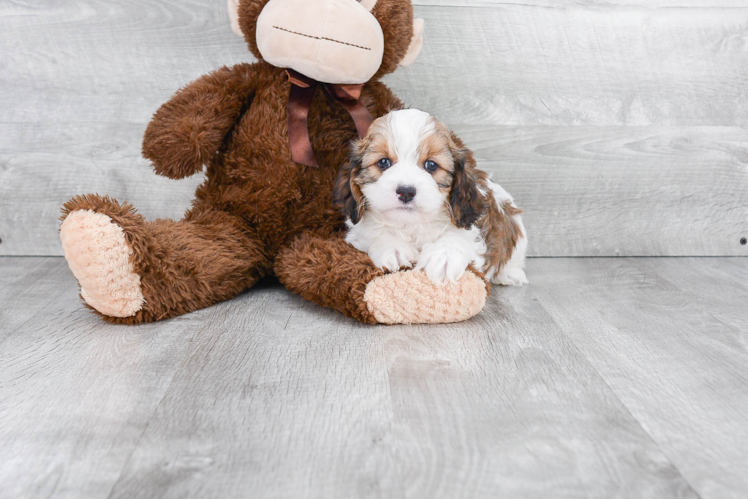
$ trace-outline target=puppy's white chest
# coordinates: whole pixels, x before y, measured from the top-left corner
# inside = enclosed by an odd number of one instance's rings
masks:
[[[411,244],[417,248],[420,253],[424,245],[431,243],[437,240],[444,234],[448,227],[445,223],[425,223],[427,224],[410,225],[403,227],[396,226],[392,228],[399,238]]]

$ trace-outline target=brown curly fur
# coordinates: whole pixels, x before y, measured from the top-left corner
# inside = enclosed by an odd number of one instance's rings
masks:
[[[522,213],[522,210],[514,206],[510,202],[505,202],[499,205],[493,196],[488,196],[488,207],[484,214],[476,223],[486,243],[487,251],[485,255],[487,270],[496,267],[500,270],[510,259],[519,238],[524,236],[519,226],[513,216]],[[476,168],[477,181],[478,185],[487,190],[488,174]]]
[[[131,259],[133,269],[141,278],[141,288],[146,301],[142,309],[133,317],[119,318],[100,315],[112,323],[138,323],[159,320],[193,311],[233,297],[256,282],[268,266],[269,259],[258,245],[245,235],[243,229],[234,218],[219,212],[205,212],[189,221],[178,222],[166,219],[148,222],[129,204],[121,205],[108,197],[93,195],[75,196],[64,205],[62,220],[73,210],[90,210],[107,215],[122,228],[127,242],[133,252]]]
[[[362,298],[367,284],[382,273],[366,256],[345,243],[339,236],[344,229],[343,217],[333,204],[332,190],[339,167],[345,163],[349,144],[357,135],[355,125],[341,104],[317,88],[309,114],[309,135],[320,168],[305,167],[290,160],[286,112],[290,86],[285,71],[262,61],[254,40],[254,25],[267,0],[244,0],[240,6],[240,22],[250,49],[260,62],[225,67],[204,76],[179,91],[157,111],[146,130],[142,151],[157,173],[177,180],[207,168],[206,180],[198,189],[192,207],[181,221],[163,220],[148,222],[129,205],[94,195],[77,196],[64,205],[63,220],[71,211],[88,209],[107,215],[124,230],[135,272],[140,276],[145,305],[135,316],[123,318],[102,317],[113,323],[137,323],[163,319],[199,309],[233,297],[267,275],[275,274],[287,288],[324,306],[331,307],[363,322],[375,323]],[[383,26],[385,38],[384,61],[374,78],[364,86],[361,101],[375,118],[403,105],[378,79],[396,68],[413,35],[410,0],[380,0],[373,12]]]
[[[473,154],[456,135],[452,134],[451,138],[459,150],[458,161],[462,164],[463,176],[459,181],[456,177],[452,193],[457,189],[463,192],[458,196],[464,203],[452,203],[453,213],[453,222],[460,227],[458,223],[461,218],[463,224],[471,220],[480,230],[487,246],[485,270],[496,267],[500,270],[510,259],[519,238],[523,236],[521,229],[512,216],[522,213],[522,210],[507,202],[499,206],[494,196],[482,196],[478,188],[488,191],[489,174],[478,168]]]

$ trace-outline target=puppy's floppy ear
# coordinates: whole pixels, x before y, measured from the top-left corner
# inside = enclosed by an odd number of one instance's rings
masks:
[[[464,148],[455,148],[453,152],[454,163],[453,180],[449,201],[451,209],[453,223],[459,228],[470,228],[483,214],[487,207],[486,199],[478,189],[474,172],[474,160],[470,151]]]
[[[355,179],[362,167],[363,149],[362,141],[356,139],[351,146],[351,152],[349,156],[349,161],[339,172],[336,181],[333,193],[334,202],[341,210],[345,216],[349,218],[354,224],[358,223],[364,211],[363,194]]]

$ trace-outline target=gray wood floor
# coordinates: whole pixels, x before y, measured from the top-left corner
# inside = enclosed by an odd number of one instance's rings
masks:
[[[62,258],[0,257],[0,497],[282,496],[449,497],[512,496],[745,497],[748,493],[748,258],[700,258],[533,259],[528,262],[531,287],[495,290],[482,314],[458,325],[385,327],[364,326],[306,302],[271,282],[215,307],[158,324],[130,327],[107,325],[81,307],[74,281]]]

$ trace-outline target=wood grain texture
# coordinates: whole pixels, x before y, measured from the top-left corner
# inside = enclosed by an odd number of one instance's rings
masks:
[[[679,321],[668,331],[655,330],[729,281],[715,272],[708,287],[696,287],[702,276],[662,293],[639,294],[640,266],[656,266],[660,259],[529,260],[530,287],[495,290],[482,314],[456,326],[366,327],[294,296],[270,281],[234,300],[171,321],[134,327],[107,326],[77,303],[77,292],[61,258],[0,258],[0,287],[13,292],[2,297],[2,311],[34,317],[8,334],[2,321],[0,331],[0,496],[199,497],[482,497],[509,496],[694,497],[715,491],[725,496],[745,496],[748,488],[734,479],[748,465],[739,436],[733,446],[721,440],[724,434],[748,423],[743,408],[748,380],[735,378],[734,367],[743,362],[745,352],[711,346],[712,363],[700,362],[696,335],[679,336]],[[702,377],[689,376],[675,383],[695,407],[713,404],[712,425],[704,425],[690,447],[693,427],[673,425],[662,383],[682,374],[683,368],[665,358],[644,366],[637,363],[643,342],[656,336],[619,335],[604,367],[587,345],[628,317],[640,318],[645,332],[650,327],[669,342],[668,350],[697,365]],[[691,264],[721,269],[725,259],[672,260],[673,270],[688,278]],[[577,294],[557,290],[563,282],[588,288],[587,305],[561,312]],[[36,296],[25,296],[24,269],[30,278],[46,270],[50,287],[35,286]],[[724,388],[708,394],[703,380],[722,380]],[[748,319],[742,307],[725,307],[724,313]],[[606,292],[624,295],[626,300],[608,306]],[[585,318],[573,332],[567,326],[578,314]],[[634,390],[617,394],[628,378]],[[660,377],[642,377],[645,368]],[[715,461],[698,466],[704,455]],[[606,314],[585,315],[585,308]]]
[[[417,13],[425,19],[427,28],[424,50],[409,70],[394,73],[386,79],[408,104],[426,109],[453,125],[481,125],[710,126],[745,126],[748,121],[748,101],[744,83],[748,77],[748,49],[743,41],[748,23],[748,5],[742,9],[713,7],[701,8],[657,9],[645,7],[608,5],[568,5],[564,8],[547,8],[535,5],[493,5],[489,7],[420,7]]]
[[[615,497],[662,496],[689,497],[697,494],[650,439],[607,387],[534,297],[531,288],[497,290],[482,313],[472,322],[450,327],[419,327],[385,332],[388,372],[395,414],[396,452],[405,470],[406,497],[496,497],[535,498],[548,496],[567,497]],[[542,287],[544,276],[537,276]]]
[[[0,497],[106,497],[122,469],[186,353],[193,335],[204,327],[207,311],[165,323],[152,324],[137,329],[104,324],[81,306],[76,285],[71,282],[71,273],[61,258],[0,258],[0,288],[4,293],[0,300]]]
[[[729,276],[737,269],[745,277],[746,261],[725,259],[596,259],[574,260],[534,261],[535,271],[550,279],[532,290],[562,330],[575,344],[696,491],[704,497],[730,497],[744,495],[748,488],[745,460],[748,443],[748,378],[745,368],[748,362],[748,315],[744,306],[748,297],[748,285]]]
[[[495,301],[480,321],[437,327],[368,327],[353,323],[273,288],[259,303],[250,293],[224,308],[222,327],[195,341],[192,361],[178,374],[111,494],[115,497],[227,496],[316,497],[455,497],[563,495],[620,496],[692,496],[696,494],[618,401],[564,337],[555,336],[556,326],[526,294],[529,310],[520,312]],[[529,324],[523,317],[537,315]]]
[[[741,245],[741,239],[748,236],[748,129],[735,127],[590,127],[548,128],[539,127],[457,127],[458,134],[470,137],[480,166],[493,174],[492,178],[511,192],[525,212],[524,218],[530,238],[529,254],[537,256],[621,256],[748,255],[748,245]]]
[[[532,239],[530,253],[538,256],[623,255],[748,255],[748,247],[736,243],[746,232],[748,204],[748,143],[744,131],[748,121],[748,43],[748,7],[742,0],[568,1],[420,0],[415,11],[427,21],[426,45],[416,64],[385,79],[407,104],[430,111],[457,130],[470,146],[481,150],[484,167],[495,172],[526,210]],[[10,0],[0,3],[0,190],[0,255],[61,255],[56,233],[58,206],[75,193],[97,192],[133,202],[147,217],[179,217],[187,207],[199,178],[175,182],[156,177],[140,157],[140,139],[151,114],[179,87],[219,66],[252,60],[242,41],[230,32],[223,3],[192,0],[127,1],[73,0],[66,2]]]
[[[13,259],[0,257],[0,326],[0,347],[7,337],[20,330],[40,312],[46,308],[54,306],[61,297],[56,292],[70,275],[67,266],[61,266],[58,258]],[[11,304],[24,304],[19,308],[12,308]]]
[[[58,232],[61,205],[76,194],[89,193],[106,194],[122,202],[130,202],[148,219],[169,218],[180,219],[194,197],[195,188],[205,178],[202,174],[183,180],[175,181],[156,175],[140,153],[140,144],[145,124],[97,122],[94,129],[90,124],[70,123],[62,130],[47,128],[39,129],[36,124],[0,125],[0,152],[13,149],[27,151],[23,154],[12,153],[5,156],[4,170],[0,165],[0,238],[4,239],[0,247],[0,253],[22,255],[63,255]]]

